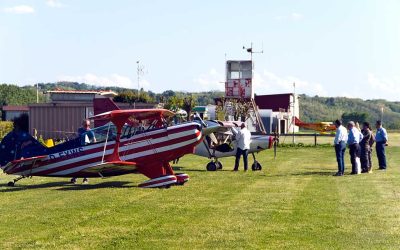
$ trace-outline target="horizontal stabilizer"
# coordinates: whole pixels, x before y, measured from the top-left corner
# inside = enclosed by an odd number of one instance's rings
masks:
[[[33,168],[35,166],[31,166],[34,164],[43,160],[48,156],[46,155],[41,155],[43,156],[38,156],[27,158],[23,158],[16,160],[14,160],[10,162],[3,167],[4,172],[10,174],[15,173],[21,171],[23,171],[23,167],[26,166],[30,166],[30,168]]]

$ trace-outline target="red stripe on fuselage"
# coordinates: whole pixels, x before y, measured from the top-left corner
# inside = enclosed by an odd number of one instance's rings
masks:
[[[121,157],[131,154],[154,149],[154,154],[133,158],[131,159],[137,159],[141,160],[141,159],[150,155],[152,160],[160,158],[160,153],[157,152],[157,148],[165,147],[170,145],[171,146],[175,144],[194,139],[198,137],[201,133],[200,131],[196,131],[196,134],[168,140],[166,134],[165,136],[167,140],[165,141],[149,145],[144,145],[140,147],[126,150],[120,152]],[[68,169],[77,167],[81,165],[84,165],[92,163],[97,163],[102,160],[102,156],[99,156],[88,159],[53,168],[34,173],[31,175],[46,175],[57,172],[63,171]],[[103,147],[99,147],[100,150],[93,149],[88,151],[92,153],[86,153],[86,150],[84,154],[86,156],[97,153],[102,151]],[[161,158],[165,161],[169,161],[174,159],[178,157],[173,154],[167,159]],[[188,147],[193,144],[195,145],[200,141],[198,140],[190,144],[182,147]],[[49,162],[48,164],[42,165],[44,166],[49,165],[55,162]],[[186,130],[181,130],[178,132],[183,132]],[[107,148],[111,149],[114,147],[109,147]],[[156,138],[161,138],[160,136]]]

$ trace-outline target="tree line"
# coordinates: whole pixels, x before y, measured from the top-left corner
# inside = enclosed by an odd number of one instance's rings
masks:
[[[307,96],[304,94],[299,95],[300,117],[304,122],[332,121],[341,118],[345,121],[354,120],[359,122],[368,121],[372,123],[381,118],[388,129],[400,129],[400,102],[390,102],[382,99],[372,100],[364,100],[356,98]],[[149,91],[116,87],[99,87],[83,83],[71,82],[59,82],[55,83],[38,83],[39,90],[39,98],[40,102],[44,102],[48,101],[44,92],[50,90],[55,90],[59,89],[68,90],[102,90],[107,89],[119,94],[113,99],[118,102],[132,103],[136,102],[153,103],[163,103],[165,108],[175,111],[179,109],[184,109],[189,113],[192,107],[197,105],[202,106],[209,104],[214,104],[214,99],[224,96],[223,92],[219,91],[197,92],[195,93],[180,91],[167,90],[161,93],[156,93]],[[0,105],[25,105],[36,102],[36,86],[29,86],[19,87],[15,85],[7,84],[0,84]]]

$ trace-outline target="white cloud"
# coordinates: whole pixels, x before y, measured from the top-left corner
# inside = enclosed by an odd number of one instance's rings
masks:
[[[293,91],[293,82],[296,86],[296,93],[300,94],[304,93],[309,95],[328,96],[328,91],[324,88],[322,84],[306,81],[293,76],[279,76],[271,72],[265,70],[261,73],[257,71],[253,72],[253,88],[255,93],[260,95],[263,94],[292,93]],[[190,91],[204,91],[217,90],[224,91],[225,74],[218,73],[215,69],[211,69],[208,73],[201,75],[193,80],[195,87],[190,88]]]
[[[311,95],[326,96],[328,95],[328,93],[321,83],[315,83],[300,79],[296,77],[292,76],[279,76],[271,72],[264,70],[262,74],[254,72],[253,82],[253,86],[255,93],[260,94],[290,93],[294,92],[293,91],[293,83],[295,83],[296,90],[295,88],[296,93]]]
[[[298,13],[291,13],[290,18],[293,20],[297,21],[303,19],[304,17],[302,14]]]
[[[275,19],[276,20],[280,21],[284,21],[288,20],[289,21],[299,21],[303,19],[304,19],[304,15],[299,13],[294,12],[288,15],[284,15],[276,16]]]
[[[49,7],[56,8],[61,8],[65,6],[65,5],[58,0],[47,0],[46,3]]]
[[[19,5],[17,6],[4,8],[3,11],[7,13],[18,14],[30,14],[35,12],[35,10],[32,6],[26,5]]]
[[[400,99],[400,76],[384,77],[376,76],[376,75],[372,73],[368,73],[367,75],[367,79],[368,87],[363,89],[368,89],[368,93],[365,93],[368,98],[378,99],[383,98],[394,101],[399,101]]]
[[[225,86],[224,81],[225,79],[224,74],[219,73],[216,69],[211,69],[208,73],[204,74],[202,74],[198,77],[194,79],[193,80],[193,81],[195,85],[189,90],[192,91],[206,91],[217,90],[224,91]]]
[[[88,73],[82,76],[70,76],[62,75],[64,76],[59,76],[57,80],[60,81],[67,81],[83,83],[91,84],[93,85],[105,87],[111,86],[115,86],[127,88],[137,88],[137,82],[134,82],[128,77],[117,74],[112,74],[108,76],[100,76],[90,73]],[[148,81],[144,80],[140,80],[140,87],[146,89],[151,85]]]

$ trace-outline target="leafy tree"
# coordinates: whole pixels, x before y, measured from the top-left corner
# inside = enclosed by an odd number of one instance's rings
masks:
[[[346,123],[350,121],[352,121],[360,123],[360,124],[368,120],[369,115],[367,113],[351,112],[349,113],[345,113],[342,115],[342,119],[344,123]]]

